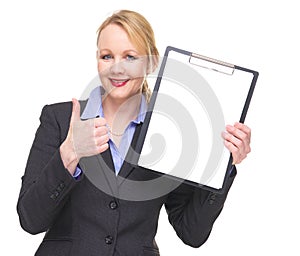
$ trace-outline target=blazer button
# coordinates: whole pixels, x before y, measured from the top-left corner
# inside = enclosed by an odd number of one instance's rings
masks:
[[[111,201],[109,204],[110,209],[115,210],[118,206],[116,202],[115,201]]]
[[[50,198],[54,200],[57,198],[54,194],[51,194]]]
[[[211,193],[210,199],[215,200],[216,198],[216,194],[214,192],[212,195]]]
[[[213,205],[214,204],[214,200],[211,199],[207,202],[209,202],[209,205]]]
[[[105,238],[105,243],[109,245],[110,243],[111,245],[113,241],[113,237],[112,236],[108,236],[106,237]]]
[[[59,193],[60,192],[64,189],[65,185],[62,183],[60,184],[59,185],[56,189]]]
[[[63,189],[65,186],[64,182],[63,182],[59,184],[59,187]]]
[[[51,199],[55,200],[59,195],[59,193],[56,189],[51,196],[50,195]]]

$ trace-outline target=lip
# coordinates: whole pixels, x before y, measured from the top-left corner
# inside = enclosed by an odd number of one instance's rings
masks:
[[[122,87],[126,85],[128,83],[129,79],[116,79],[110,78],[111,84],[115,87]]]

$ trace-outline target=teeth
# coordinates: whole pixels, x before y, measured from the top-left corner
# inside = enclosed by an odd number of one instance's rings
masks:
[[[120,80],[111,79],[112,83],[119,85],[121,85],[126,82],[128,81],[128,79]]]
[[[112,79],[113,82],[120,83],[127,81],[127,79],[123,80],[116,80]]]

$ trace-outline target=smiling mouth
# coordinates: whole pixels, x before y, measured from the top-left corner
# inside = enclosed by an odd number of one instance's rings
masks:
[[[126,85],[129,80],[130,79],[110,79],[111,83],[114,87],[121,87]]]

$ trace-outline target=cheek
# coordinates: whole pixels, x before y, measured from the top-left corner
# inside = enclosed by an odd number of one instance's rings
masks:
[[[129,65],[131,64],[127,65],[126,73],[133,78],[138,78],[136,79],[140,78],[143,79],[146,75],[147,68],[146,65],[142,64],[136,65]]]
[[[102,62],[98,62],[98,73],[101,75],[108,74],[110,67],[111,66],[107,63]]]
[[[101,82],[101,84],[105,90],[109,91],[111,87],[111,85],[108,80],[109,74],[109,65],[106,64],[108,63],[104,63],[98,62],[97,69],[98,67],[98,75]]]

